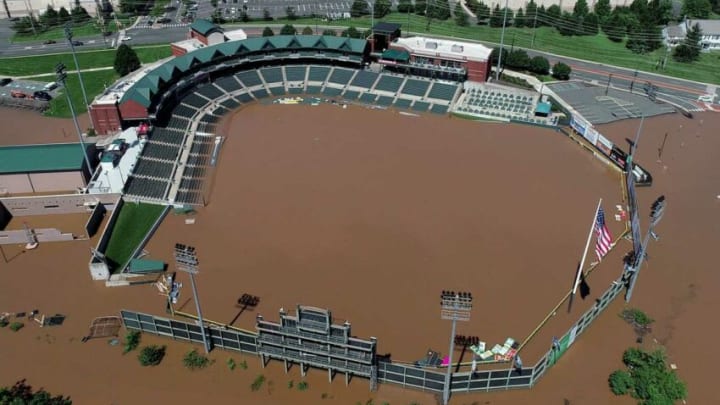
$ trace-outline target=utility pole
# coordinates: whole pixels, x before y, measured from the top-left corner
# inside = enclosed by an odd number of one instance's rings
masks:
[[[441,318],[452,321],[447,369],[445,381],[443,388],[443,394],[442,401],[443,405],[447,405],[449,401],[452,371],[453,366],[452,361],[456,332],[456,321],[469,321],[473,298],[471,293],[467,292],[441,291]]]
[[[8,20],[12,19],[12,18],[7,2],[7,0],[3,0],[3,4],[5,11],[7,15]]]
[[[633,75],[633,79],[631,82],[630,87],[630,91],[632,95],[633,93],[634,84],[638,74],[638,72],[637,68],[636,68]]]
[[[71,52],[73,57],[77,72],[82,93],[84,102],[87,110],[89,111],[89,105],[85,88],[81,73],[80,68],[76,54],[74,44],[72,40],[73,36],[70,23],[65,24],[64,32],[66,37],[71,47]],[[94,130],[93,124],[91,119],[90,125]]]
[[[533,33],[531,41],[531,45],[530,48],[532,48],[534,47],[534,43],[536,36],[536,30],[537,18],[538,8],[536,4],[535,8],[535,12],[533,26]]]
[[[202,316],[200,303],[197,292],[194,276],[199,273],[198,265],[199,263],[194,247],[176,243],[174,252],[177,270],[185,272],[189,274],[196,308],[199,325],[202,336],[204,348],[206,353],[210,353],[210,344],[208,340],[207,335]]]
[[[69,92],[69,90],[66,85],[66,81],[67,75],[65,71],[66,68],[64,64],[58,63],[55,68],[56,74],[56,81],[63,87],[73,120],[78,136],[80,145],[82,149],[84,158],[90,178],[93,173],[93,169],[90,163],[83,137],[77,118]]]
[[[609,95],[608,94],[609,89],[611,82],[612,77],[612,73],[609,73],[608,75],[608,79],[605,91],[605,96]]]
[[[34,18],[32,10],[30,6],[29,0],[25,0],[25,5],[29,15],[29,20],[35,37],[36,36],[37,38],[37,31],[34,22]]]
[[[498,57],[498,61],[496,73],[496,78],[495,76],[496,81],[499,81],[503,50],[504,50],[504,39],[506,27],[507,14],[508,8],[508,0],[506,0],[505,5],[503,21],[501,35],[500,49]]]

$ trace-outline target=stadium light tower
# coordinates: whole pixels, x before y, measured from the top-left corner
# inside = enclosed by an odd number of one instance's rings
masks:
[[[456,330],[456,321],[469,321],[473,298],[470,292],[441,291],[441,318],[447,320],[451,320],[452,324],[448,357],[448,363],[443,393],[442,401],[443,405],[447,405],[450,397],[450,390],[452,370],[452,357],[454,349]]]
[[[505,0],[505,5],[501,35],[500,48],[498,57],[498,61],[495,79],[499,82],[503,50],[504,50],[504,38],[506,27],[508,4],[509,0]]]
[[[71,23],[68,22],[65,26],[64,31],[66,37],[71,47],[71,52],[73,57],[77,72],[85,106],[89,111],[89,105],[85,88],[80,69],[78,61],[75,50],[75,46],[73,40],[72,41],[73,35],[71,28]],[[94,130],[93,124],[91,119],[90,124]]]
[[[630,278],[629,285],[625,295],[625,301],[629,302],[632,297],[632,294],[641,268],[646,255],[647,246],[651,237],[656,240],[660,238],[658,236],[654,231],[655,226],[659,223],[663,216],[666,204],[665,197],[666,196],[662,195],[652,203],[650,217],[651,218],[647,233],[640,247],[639,251],[635,252],[635,256],[627,268]]]
[[[83,156],[88,169],[89,177],[87,178],[91,178],[93,174],[93,170],[87,153],[87,149],[84,142],[82,134],[73,105],[69,92],[69,90],[66,85],[66,81],[67,75],[65,71],[66,67],[63,63],[58,63],[55,68],[56,72],[56,80],[64,89],[67,101],[79,139],[80,145],[83,151]]]
[[[198,268],[199,262],[194,247],[188,246],[182,244],[176,243],[174,253],[176,264],[176,269],[188,273],[190,277],[193,294],[196,307],[199,324],[201,331],[205,352],[209,354],[210,348],[202,316],[201,308],[197,292],[194,276],[200,272]]]

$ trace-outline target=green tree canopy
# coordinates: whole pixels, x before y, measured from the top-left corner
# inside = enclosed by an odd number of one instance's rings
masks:
[[[586,0],[577,0],[574,6],[573,11],[573,15],[577,18],[583,18],[590,12],[588,4]],[[645,1],[647,0],[643,0],[641,1]]]
[[[552,76],[559,80],[569,80],[572,70],[570,66],[566,64],[561,62],[557,62],[552,69]]]
[[[604,21],[608,16],[609,18],[612,8],[610,4],[610,0],[598,0],[594,6],[594,11],[600,20],[600,21]]]
[[[414,6],[411,0],[399,0],[397,7],[397,11],[400,13],[412,13],[414,10]]]
[[[117,49],[114,64],[114,69],[120,76],[124,76],[128,74],[133,71],[137,70],[141,65],[140,61],[136,53],[132,48],[125,44],[121,44]]]
[[[267,26],[263,29],[262,34],[262,36],[265,37],[274,36],[274,32],[273,29]]]
[[[364,0],[354,0],[351,6],[351,10],[350,12],[352,17],[359,17],[365,15],[369,15],[370,13],[367,2]]]
[[[415,14],[423,16],[426,12],[427,8],[428,5],[427,0],[415,0],[414,10]]]
[[[334,30],[330,29],[325,29],[322,33],[322,35],[327,36],[336,36],[337,34],[338,33]]]
[[[280,35],[293,35],[297,34],[297,31],[295,27],[294,26],[289,24],[285,24],[281,29],[280,31]]]
[[[457,2],[454,11],[454,17],[455,23],[459,26],[460,26],[464,27],[469,25],[469,21],[467,13],[466,13],[462,7],[460,2]]]
[[[42,389],[34,391],[32,387],[26,383],[26,380],[17,381],[12,387],[4,387],[0,388],[0,404],[19,405],[31,404],[44,405],[73,405],[69,397],[64,397],[61,395],[55,396]]]
[[[314,33],[313,29],[309,26],[305,26],[302,31],[302,35],[313,35]]]
[[[390,0],[376,0],[374,4],[374,18],[382,18],[389,14],[391,10],[391,5]]]
[[[549,73],[550,67],[549,61],[545,57],[539,56],[534,56],[529,62],[527,69],[531,72],[542,75],[546,75]]]
[[[628,394],[640,401],[639,404],[666,404],[670,405],[687,398],[687,389],[684,383],[680,380],[675,372],[667,367],[665,354],[661,349],[653,352],[648,352],[635,348],[630,348],[623,353],[623,362],[629,370],[618,370],[612,373],[608,380],[612,392],[616,395],[623,395]]]
[[[515,17],[513,23],[514,26],[520,28],[526,26],[526,18],[525,13],[524,13],[522,8],[519,8],[515,14]]]
[[[709,0],[684,0],[682,7],[682,13],[685,17],[689,18],[702,19],[707,19],[710,15],[711,10],[712,12],[712,6]]]
[[[702,37],[702,33],[699,24],[695,23],[687,32],[682,44],[676,47],[673,54],[674,59],[678,61],[687,63],[695,61],[700,58],[700,52],[701,48],[700,41]]]

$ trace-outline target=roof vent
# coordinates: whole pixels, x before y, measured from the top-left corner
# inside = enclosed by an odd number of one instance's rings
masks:
[[[455,44],[456,45],[452,45],[451,50],[453,52],[459,53],[463,53],[464,49],[465,48],[461,45]]]
[[[432,42],[428,41],[427,43],[426,41],[426,48],[429,49],[437,49],[437,42]]]

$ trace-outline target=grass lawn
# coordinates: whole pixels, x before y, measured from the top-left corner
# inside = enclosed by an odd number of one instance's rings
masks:
[[[94,97],[104,91],[105,87],[113,84],[118,77],[117,73],[113,69],[99,71],[85,72],[82,74],[86,92],[87,92],[88,102],[92,103]],[[81,114],[87,111],[87,107],[84,103],[77,73],[68,73],[66,82],[76,114]],[[44,115],[61,118],[69,118],[72,116],[64,93],[65,89],[60,89],[58,94],[50,103],[49,109],[45,111]],[[49,76],[46,80],[49,82],[54,80],[54,76]]]
[[[109,240],[105,255],[113,269],[119,269],[128,263],[134,250],[136,249],[158,218],[165,207],[160,205],[141,203],[138,204],[126,201],[122,207]]]
[[[68,70],[75,70],[75,66],[71,52],[57,54],[23,57],[0,58],[0,75],[17,76],[22,76],[55,72],[55,65],[59,62],[64,63]],[[81,52],[76,52],[79,64],[81,69],[87,69],[101,67],[113,67],[116,51],[113,49],[104,50]],[[161,45],[157,46],[133,47],[142,63],[150,63],[171,56],[171,49],[169,45]]]
[[[36,37],[32,32],[22,34],[16,33],[11,37],[11,42],[15,43],[39,41],[43,41],[48,39],[52,39],[59,42],[65,40],[64,26],[58,26],[39,33]],[[93,36],[99,35],[103,32],[98,26],[95,21],[89,21],[83,24],[74,26],[72,30],[74,38]],[[118,28],[114,20],[112,20],[107,25],[107,32],[117,32]],[[132,19],[127,19],[125,20],[119,20],[122,25],[132,24]],[[111,42],[110,38],[107,42]]]
[[[700,61],[690,64],[675,63],[670,56],[665,70],[655,70],[656,63],[666,55],[664,49],[643,55],[633,53],[625,47],[625,43],[615,43],[609,40],[601,33],[595,36],[568,37],[560,35],[555,28],[543,27],[536,29],[507,27],[505,34],[505,44],[552,53],[597,62],[687,79],[720,84],[720,69],[715,68],[720,61],[720,54],[716,53],[703,54]],[[445,21],[432,20],[429,26],[426,17],[410,14],[390,13],[385,18],[376,20],[401,24],[403,32],[449,36],[487,42],[500,43],[501,29],[475,25],[464,27],[457,26],[452,19]],[[352,19],[327,22],[312,18],[304,18],[291,21],[278,19],[267,24],[293,24],[299,33],[306,25],[314,28],[316,24],[322,25],[353,26],[363,31],[369,29],[371,24],[370,16]],[[262,21],[253,21],[252,24],[262,24]]]

